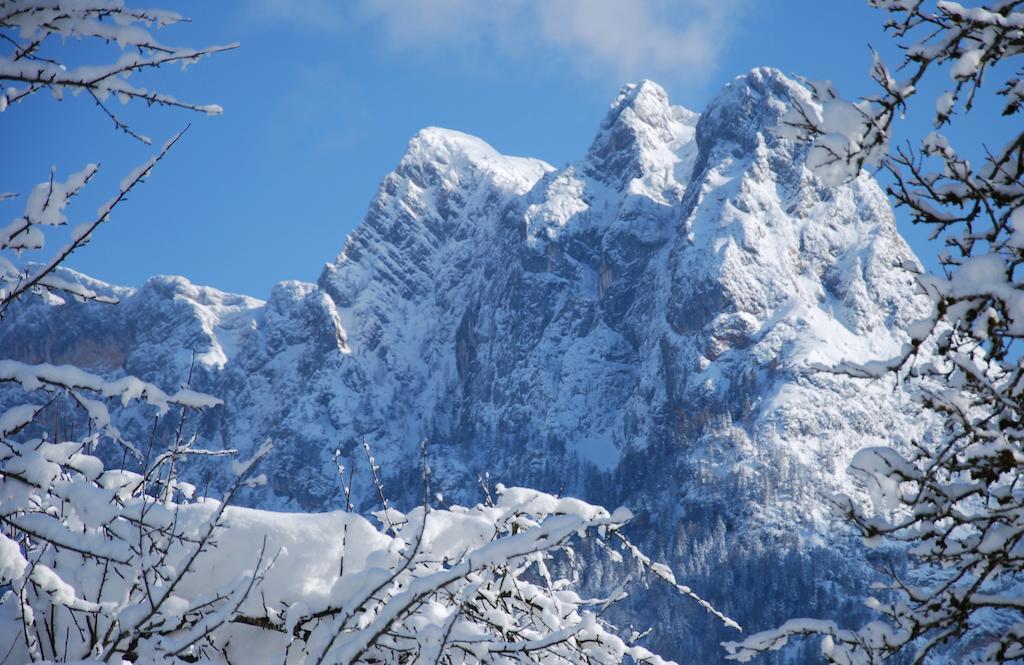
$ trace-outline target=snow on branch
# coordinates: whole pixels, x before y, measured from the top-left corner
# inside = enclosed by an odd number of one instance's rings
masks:
[[[36,186],[27,198],[24,213],[0,231],[0,295],[0,321],[10,305],[28,292],[51,297],[51,302],[61,303],[61,299],[52,297],[56,293],[64,293],[80,301],[91,300],[108,303],[117,302],[114,298],[99,294],[81,284],[66,280],[55,274],[55,270],[75,252],[90,241],[95,230],[110,219],[111,213],[166,155],[187,130],[188,126],[166,142],[157,154],[136,168],[121,181],[117,195],[102,205],[92,220],[78,224],[71,231],[70,240],[42,265],[17,266],[17,258],[25,251],[43,249],[45,244],[44,228],[64,226],[69,222],[63,212],[71,200],[98,172],[99,166],[90,163],[81,171],[71,175],[64,183],[56,182],[52,172],[49,180]]]
[[[151,27],[159,28],[186,20],[171,11],[127,8],[120,0],[0,0],[0,45],[6,45],[7,52],[0,54],[0,84],[9,84],[0,93],[0,111],[46,88],[59,100],[67,89],[75,93],[86,91],[119,130],[147,144],[150,140],[134,131],[111,111],[107,103],[112,96],[125,103],[135,99],[149,104],[181,108],[213,115],[222,113],[221,106],[181,101],[168,94],[133,85],[127,80],[132,73],[172,64],[189,65],[206,56],[236,48],[238,43],[197,49],[171,46],[162,43],[153,36]],[[98,64],[73,64],[65,59],[68,41],[78,41],[91,39],[118,46],[121,52],[114,61]]]

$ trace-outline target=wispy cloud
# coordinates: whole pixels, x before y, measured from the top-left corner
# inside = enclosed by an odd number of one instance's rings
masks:
[[[495,52],[524,60],[557,58],[587,75],[625,80],[643,77],[665,78],[680,81],[702,81],[715,70],[720,54],[735,34],[750,0],[506,0],[502,2],[481,2],[477,0],[359,0],[355,2],[333,2],[329,0],[259,0],[255,6],[261,15],[326,30],[371,25],[381,30],[389,48],[400,51],[434,51],[454,52],[473,57]]]
[[[637,0],[622,2],[615,0],[554,0],[535,5],[543,35],[552,44],[564,49],[581,68],[601,67],[609,69],[621,77],[634,78],[645,75],[702,76],[715,67],[721,50],[729,41],[739,22],[740,0],[684,0],[680,2]]]

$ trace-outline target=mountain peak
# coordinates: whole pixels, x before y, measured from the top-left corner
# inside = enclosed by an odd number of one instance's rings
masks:
[[[679,160],[675,154],[677,148],[690,141],[699,115],[682,107],[671,105],[666,91],[654,81],[645,80],[637,84],[628,84],[622,87],[618,95],[612,103],[588,152],[584,171],[590,176],[621,188],[636,179],[648,177],[652,172],[663,173]]]
[[[659,84],[649,80],[644,80],[639,83],[630,83],[623,86],[609,107],[609,111],[601,125],[601,129],[609,129],[622,120],[628,123],[632,123],[634,118],[648,125],[656,126],[664,123],[671,116],[669,101],[667,93]],[[623,120],[623,114],[632,110],[632,117],[628,115]]]
[[[435,159],[440,156],[451,155],[462,155],[474,161],[485,160],[498,154],[496,150],[480,138],[455,130],[433,126],[429,126],[420,130],[410,141],[403,161],[410,160]]]
[[[554,169],[540,159],[505,156],[480,138],[454,130],[437,127],[428,127],[419,131],[410,141],[405,154],[396,170],[397,174],[408,177],[421,186],[432,183],[461,179],[468,173],[483,174],[517,193],[524,193],[546,172]]]
[[[711,138],[717,141],[724,139],[734,142],[746,150],[752,150],[756,144],[756,135],[777,126],[782,117],[792,105],[794,99],[807,96],[807,91],[798,83],[776,69],[768,67],[759,67],[730,81],[713,99],[702,116],[697,129],[697,143],[703,151]]]

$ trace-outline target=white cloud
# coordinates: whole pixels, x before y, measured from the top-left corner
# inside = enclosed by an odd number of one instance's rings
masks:
[[[587,75],[625,80],[646,77],[692,82],[703,80],[714,71],[721,52],[736,32],[749,0],[505,0],[501,2],[474,0],[360,0],[356,2],[335,2],[331,0],[258,0],[257,9],[262,15],[332,30],[345,25],[355,27],[369,24],[380,28],[390,48],[400,51],[432,51],[455,52],[474,59],[497,53],[526,60],[535,59],[564,61]]]
[[[535,5],[542,34],[550,43],[563,49],[583,68],[608,68],[621,77],[668,75],[681,78],[701,78],[714,68],[721,50],[728,42],[738,23],[737,11],[741,3],[735,0],[684,0],[680,2],[649,0],[551,0]]]

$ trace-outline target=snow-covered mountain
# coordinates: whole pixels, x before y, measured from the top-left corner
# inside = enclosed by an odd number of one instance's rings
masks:
[[[419,443],[427,438],[435,483],[447,502],[477,500],[479,475],[633,507],[648,547],[672,561],[696,587],[757,629],[795,611],[846,607],[842,589],[858,585],[863,567],[848,560],[847,536],[837,536],[825,496],[850,486],[844,469],[858,447],[914,437],[923,427],[904,393],[888,382],[865,383],[810,370],[811,363],[887,356],[903,342],[902,329],[925,311],[905,266],[917,261],[896,230],[887,198],[868,174],[839,188],[827,188],[804,167],[804,150],[772,132],[793,98],[807,93],[776,70],[757,69],[728,83],[701,115],[670,104],[665,91],[651,81],[625,87],[611,105],[586,156],[561,170],[538,160],[503,156],[478,138],[431,127],[414,136],[397,169],[386,177],[365,218],[315,284],[284,282],[263,302],[193,285],[181,277],[154,277],[138,290],[91,283],[93,290],[115,292],[120,306],[22,304],[0,328],[0,354],[20,359],[72,362],[112,373],[127,372],[174,389],[192,372],[192,386],[226,401],[189,425],[211,444],[250,450],[269,437],[276,443],[265,489],[246,500],[271,507],[316,510],[340,505],[335,449],[365,471],[360,442],[371,443],[393,501],[419,501]],[[670,626],[706,624],[666,595],[639,615]],[[674,652],[697,662],[716,662],[720,632],[698,630]],[[371,481],[357,473],[355,492],[372,509]],[[142,415],[124,428],[149,433]]]

